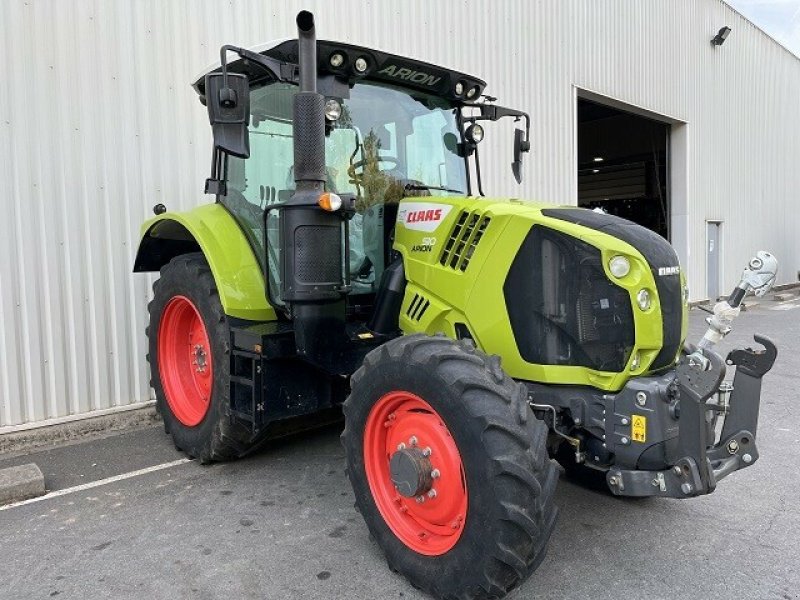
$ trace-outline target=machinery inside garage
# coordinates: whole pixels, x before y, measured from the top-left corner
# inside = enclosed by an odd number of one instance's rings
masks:
[[[670,211],[668,189],[668,147],[669,125],[664,123],[585,99],[578,99],[578,202],[581,207],[601,208],[607,212],[637,222],[670,240]]]

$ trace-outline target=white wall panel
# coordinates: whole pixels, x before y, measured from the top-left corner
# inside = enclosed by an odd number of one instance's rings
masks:
[[[702,297],[705,286],[705,219],[723,219],[724,288],[732,284],[753,249],[770,248],[782,259],[781,281],[793,281],[800,266],[796,199],[800,184],[800,61],[719,0],[432,0],[376,1],[169,0],[5,0],[0,3],[0,355],[0,433],[14,426],[143,402],[150,397],[145,359],[146,306],[153,277],[131,274],[139,226],[156,203],[183,210],[209,200],[200,193],[209,163],[210,136],[204,111],[189,86],[192,78],[217,58],[219,45],[229,42],[247,46],[293,34],[294,15],[300,7],[315,10],[320,37],[367,45],[447,65],[485,78],[498,101],[532,113],[533,148],[526,165],[526,183],[519,189],[510,175],[511,141],[509,124],[491,127],[483,147],[486,192],[570,204],[576,199],[575,89],[587,90],[685,122],[688,268],[693,297]],[[712,48],[708,41],[723,24],[734,30],[722,48]]]

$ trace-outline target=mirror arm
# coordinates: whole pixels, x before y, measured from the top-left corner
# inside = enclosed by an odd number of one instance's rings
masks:
[[[221,70],[223,77],[223,86],[227,89],[227,52],[232,52],[236,54],[241,58],[250,62],[260,67],[272,78],[279,82],[298,83],[299,79],[298,66],[294,64],[282,62],[247,49],[231,45],[223,45],[220,49],[220,54]]]

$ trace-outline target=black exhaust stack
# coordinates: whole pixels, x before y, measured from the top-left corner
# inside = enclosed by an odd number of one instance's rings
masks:
[[[327,212],[317,204],[326,182],[324,97],[317,92],[317,51],[313,14],[302,10],[297,16],[298,40],[299,89],[294,98],[293,115],[295,193],[281,210],[281,298],[289,308],[294,324],[297,352],[311,360],[334,369],[345,338],[344,326],[346,309],[344,299],[346,287],[343,264],[343,232],[347,235],[342,212]]]
[[[299,91],[294,98],[294,177],[298,191],[313,191],[322,193],[325,180],[325,132],[324,97],[317,92],[317,53],[314,20],[313,14],[307,11],[301,11],[297,16],[298,35]]]

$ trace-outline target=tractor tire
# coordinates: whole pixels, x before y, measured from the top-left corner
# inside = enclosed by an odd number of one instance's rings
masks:
[[[157,410],[163,418],[165,431],[171,435],[176,448],[202,463],[237,458],[251,447],[249,428],[232,424],[229,416],[230,396],[230,332],[212,273],[202,253],[191,253],[175,257],[160,270],[160,277],[153,285],[154,297],[148,306],[150,320],[147,330],[151,376],[150,385],[155,390]]]
[[[364,518],[370,532],[384,552],[391,569],[404,575],[414,586],[439,598],[468,599],[500,598],[526,580],[542,561],[558,514],[553,500],[559,472],[546,453],[547,428],[530,410],[523,387],[504,374],[498,357],[482,354],[468,339],[456,342],[442,336],[410,335],[393,340],[370,352],[351,380],[352,392],[344,404],[345,428],[341,438],[346,451],[346,470],[355,494],[356,506]]]

